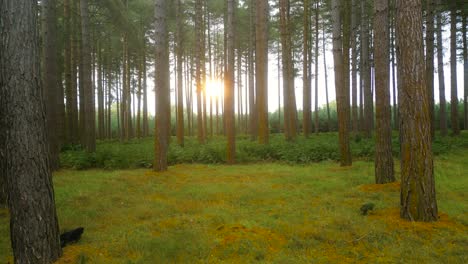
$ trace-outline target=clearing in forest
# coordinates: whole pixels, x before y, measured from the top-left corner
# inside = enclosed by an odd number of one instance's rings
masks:
[[[59,220],[62,231],[83,225],[86,229],[83,238],[76,244],[67,246],[59,263],[307,263],[313,260],[317,263],[353,263],[357,262],[380,263],[466,263],[468,256],[467,226],[468,222],[466,197],[467,179],[464,175],[468,153],[439,157],[436,162],[436,178],[441,221],[434,223],[411,223],[399,219],[399,184],[373,185],[373,162],[358,161],[351,167],[339,168],[335,162],[325,162],[301,166],[272,163],[230,166],[218,165],[178,165],[170,167],[169,172],[155,173],[145,169],[112,171],[96,170],[77,171],[65,170],[56,173],[54,179]],[[0,261],[11,260],[8,233],[8,215],[6,211],[0,211]],[[375,203],[375,209],[366,216],[360,215],[359,206],[369,202]]]

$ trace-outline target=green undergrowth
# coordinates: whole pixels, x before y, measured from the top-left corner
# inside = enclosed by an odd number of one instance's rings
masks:
[[[168,172],[156,173],[146,169],[122,170],[63,170],[53,174],[59,220],[62,231],[84,225],[85,234],[79,243],[66,247],[60,263],[468,263],[468,205],[465,192],[468,188],[467,167],[468,151],[436,157],[435,166],[436,187],[440,218],[437,223],[413,223],[399,219],[399,184],[375,185],[373,163],[363,160],[355,162],[352,167],[341,167],[331,161],[302,165],[267,163],[229,166],[223,165],[181,164],[170,167]],[[8,233],[8,213],[0,210],[0,264],[11,260]],[[360,205],[372,202],[376,208],[366,216],[360,215]],[[398,179],[400,169],[396,166]]]
[[[302,164],[325,161],[337,161],[339,157],[338,133],[324,133],[317,135],[312,135],[308,138],[300,137],[294,142],[286,142],[282,134],[272,134],[269,145],[261,145],[250,140],[249,136],[238,136],[236,140],[236,158],[239,163],[272,162],[278,161],[283,163]],[[61,155],[61,164],[63,168],[81,169],[96,168],[112,169],[145,168],[151,167],[154,157],[154,140],[149,138],[131,140],[127,142],[111,141],[98,141],[96,152],[90,154],[78,148],[65,150]],[[209,164],[220,164],[225,163],[226,151],[226,142],[224,137],[216,137],[208,140],[207,144],[202,145],[198,144],[196,138],[186,137],[185,146],[181,147],[176,144],[175,138],[171,139],[168,156],[169,165],[190,163]],[[460,137],[436,137],[433,146],[434,155],[442,155],[455,151],[468,149],[468,133],[464,132]],[[374,160],[375,139],[366,139],[356,135],[351,142],[351,150],[354,159],[365,160]],[[398,158],[399,150],[399,144],[398,135],[396,132],[393,137],[393,155]]]

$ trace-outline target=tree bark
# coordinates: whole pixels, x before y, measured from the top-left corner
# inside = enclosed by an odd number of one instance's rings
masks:
[[[464,72],[464,130],[468,130],[468,52],[467,29],[468,25],[467,20],[467,13],[463,14],[462,30],[463,50]]]
[[[50,165],[52,170],[58,169],[59,165],[60,142],[59,135],[59,125],[60,120],[59,109],[59,95],[58,76],[57,39],[57,30],[56,26],[57,22],[56,7],[56,0],[45,0],[42,2],[43,18],[42,29],[43,37],[43,77],[44,95],[47,126],[47,132],[49,147]]]
[[[391,114],[389,77],[390,69],[389,61],[390,57],[389,50],[389,11],[388,0],[375,0],[374,5],[375,12],[374,17],[375,46],[380,48],[375,49],[376,88],[376,145],[375,150],[376,154],[375,159],[375,179],[377,184],[384,184],[396,181],[394,174],[394,166],[392,152],[392,141]]]
[[[311,85],[309,73],[309,67],[311,67],[311,63],[309,61],[310,58],[308,57],[309,53],[309,22],[310,18],[309,11],[310,7],[309,0],[304,0],[303,3],[303,65],[303,132],[305,137],[309,137],[311,130]]]
[[[429,105],[429,109],[431,130],[431,138],[434,139],[435,134],[435,130],[434,101],[434,0],[426,0],[427,21],[426,22],[427,27],[426,38],[426,67],[427,85]]]
[[[248,73],[249,85],[249,97],[248,95],[250,114],[249,118],[250,120],[250,128],[251,140],[254,141],[257,139],[258,131],[258,111],[256,105],[256,96],[255,77],[256,79],[255,71],[256,57],[255,53],[256,49],[256,19],[256,15],[257,9],[255,0],[250,0],[249,3],[249,46],[248,50],[249,54],[249,68]]]
[[[369,45],[370,47],[369,36],[369,21],[366,1],[361,1],[361,14],[362,18],[361,23],[361,58],[362,62],[361,77],[363,79],[364,99],[364,137],[370,138],[372,134],[373,105],[371,85],[371,69],[369,59],[370,61]]]
[[[143,66],[143,132],[144,130],[143,135],[145,137],[149,136],[149,131],[148,112],[148,101],[147,96],[148,98],[147,91],[147,77],[146,56],[146,40],[144,37],[143,42],[143,62],[142,60]]]
[[[295,89],[294,88],[294,66],[292,60],[292,47],[291,32],[290,9],[290,4],[289,0],[280,0],[280,32],[282,47],[283,74],[284,114],[285,136],[287,141],[291,141],[295,140],[297,131],[296,114]]]
[[[100,139],[104,139],[104,134],[105,130],[104,123],[105,118],[104,109],[104,96],[103,75],[103,57],[101,47],[101,43],[97,43],[97,72],[98,76],[97,81],[98,105],[98,138]]]
[[[203,120],[203,100],[202,74],[203,74],[202,67],[202,63],[204,54],[202,54],[203,38],[203,25],[202,27],[203,19],[202,0],[195,0],[195,11],[196,15],[195,22],[195,30],[197,51],[196,52],[196,77],[197,110],[197,131],[198,141],[200,144],[204,144],[205,140]]]
[[[0,175],[6,178],[8,195],[8,206],[10,210],[10,235],[15,263],[52,263],[62,255],[59,238],[59,230],[54,199],[54,192],[49,161],[45,114],[40,72],[39,47],[37,31],[37,2],[28,0],[6,0],[0,2],[0,55],[0,130]]]
[[[226,160],[228,164],[233,164],[235,161],[235,128],[234,105],[234,72],[235,56],[234,47],[235,29],[234,18],[236,5],[234,0],[227,0],[227,19],[226,23],[227,27],[226,45],[227,51],[227,69],[225,79],[225,91],[224,95],[225,105],[224,115],[225,119],[225,125],[227,140],[227,156]]]
[[[442,14],[439,10],[436,15],[437,27],[437,51],[438,69],[439,91],[439,99],[440,111],[439,115],[440,121],[440,132],[442,136],[446,136],[448,132],[447,125],[446,101],[445,92],[445,76],[444,71],[443,50],[443,46],[442,29],[443,25],[442,20]],[[440,6],[442,0],[438,0],[436,4]]]
[[[326,54],[326,47],[325,28],[325,24],[323,24],[322,34],[323,48],[323,52],[324,56],[323,57],[324,67],[325,87],[326,106],[327,116],[327,131],[330,132],[331,130],[331,122],[330,107],[329,103],[328,86],[328,74]],[[316,87],[316,98],[318,97],[318,90]],[[316,105],[318,104],[316,99]],[[316,111],[318,110],[317,108]]]
[[[255,59],[256,63],[256,89],[257,95],[256,100],[258,116],[258,135],[260,144],[269,144],[268,108],[268,31],[269,9],[269,5],[267,0],[260,0],[256,2],[256,55]]]
[[[167,157],[169,139],[170,127],[168,126],[170,118],[170,97],[169,64],[168,38],[167,25],[167,0],[155,0],[155,36],[157,36],[155,40],[155,63],[156,78],[155,82],[156,98],[156,118],[155,122],[156,127],[155,132],[155,160],[152,168],[156,171],[166,171],[168,166]]]
[[[433,155],[431,149],[429,103],[427,91],[425,66],[424,62],[422,8],[421,0],[397,0],[396,30],[398,63],[401,82],[400,110],[401,124],[401,217],[413,221],[436,221],[438,216],[435,192],[433,165]]]
[[[88,2],[89,0],[80,0],[81,16],[81,28],[82,34],[81,38],[82,48],[82,55],[81,53],[82,60],[83,76],[80,76],[80,83],[83,82],[84,102],[84,119],[85,129],[81,132],[85,134],[84,136],[84,146],[88,152],[95,152],[96,148],[95,127],[95,116],[94,91],[91,79],[91,54],[89,32]]]
[[[184,146],[184,126],[183,103],[183,77],[182,73],[183,63],[183,34],[184,22],[182,5],[181,0],[177,0],[176,7],[177,5],[177,13],[176,11],[177,19],[177,34],[176,32],[177,40],[176,46],[177,50],[177,100],[178,98],[177,105],[177,114],[178,115],[177,122],[177,142],[180,146]]]
[[[345,95],[350,93],[345,84],[344,77],[345,71],[344,73],[343,45],[341,31],[341,0],[332,0],[332,10],[333,32],[333,52],[335,75],[335,85],[337,101],[338,123],[339,136],[340,154],[340,166],[348,166],[352,165],[351,155],[349,142],[349,106],[347,112],[345,104],[349,105],[349,98]]]
[[[319,132],[319,115],[318,94],[318,86],[319,70],[318,72],[319,66],[318,60],[319,56],[319,4],[319,0],[316,0],[315,3],[315,61],[314,59],[315,67],[315,82],[314,86],[315,90],[315,101],[314,106],[315,104],[314,116],[315,122],[315,133],[318,134]]]
[[[358,133],[359,123],[358,113],[357,96],[357,65],[358,61],[357,46],[357,40],[356,42],[358,28],[357,23],[357,0],[352,0],[351,23],[352,27],[351,34],[351,43],[352,55],[351,53],[352,60],[352,64],[351,71],[352,79],[351,83],[352,91],[352,109],[351,113],[352,119],[352,130],[355,135],[359,134]]]
[[[457,63],[457,39],[456,35],[457,31],[457,22],[456,20],[457,16],[456,12],[457,7],[455,1],[451,2],[451,24],[450,47],[450,52],[451,56],[450,58],[451,80],[451,126],[453,135],[456,136],[460,134],[460,129],[458,115],[458,101],[457,78],[457,69],[456,71]]]

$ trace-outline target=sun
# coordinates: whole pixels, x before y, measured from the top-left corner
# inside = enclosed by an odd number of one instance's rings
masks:
[[[211,80],[207,80],[206,87],[206,95],[213,98],[220,97],[223,91],[224,86],[223,82],[219,79],[209,79]]]

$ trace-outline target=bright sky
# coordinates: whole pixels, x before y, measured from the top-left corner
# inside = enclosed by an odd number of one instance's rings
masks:
[[[268,98],[269,112],[275,112],[278,108],[278,80],[277,55],[273,53],[269,55],[268,92]],[[446,98],[450,102],[450,51],[448,46],[450,42],[449,37],[449,28],[446,28],[443,38],[444,48],[444,68],[445,76]],[[329,97],[330,102],[336,100],[334,83],[333,56],[331,50],[331,45],[328,45],[325,55],[327,60]],[[325,84],[323,60],[323,53],[319,58],[319,93],[318,98],[319,106],[323,106],[326,102],[325,93]],[[154,116],[155,110],[154,80],[149,77],[147,81],[148,87],[148,111]],[[302,76],[298,76],[295,80],[296,103],[298,109],[302,109],[303,103],[302,90]],[[463,98],[464,91],[463,87],[464,83],[463,76],[463,64],[458,61],[457,68],[458,98]],[[439,100],[438,75],[436,71],[434,77],[434,84],[435,90],[434,97],[437,103]],[[208,94],[213,93],[218,89],[223,90],[222,82],[216,80],[216,83],[210,85]],[[174,93],[173,89],[175,84],[173,71],[171,74],[171,104],[174,105]],[[314,109],[315,96],[314,91],[314,80],[312,80],[312,109]],[[243,87],[243,96],[245,96],[245,76],[242,77]],[[280,94],[283,95],[282,87],[280,87]],[[436,70],[437,70],[437,60],[435,59]],[[236,113],[237,111],[237,97],[236,99]],[[194,111],[196,111],[196,105],[194,105]],[[195,93],[193,99],[197,98]],[[282,99],[281,95],[281,105],[283,105]],[[298,70],[302,73],[302,68]],[[172,64],[171,69],[174,69]]]

